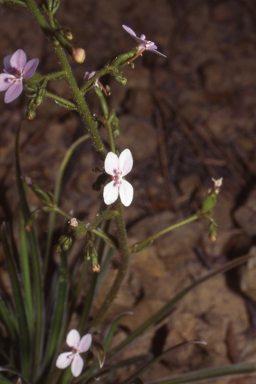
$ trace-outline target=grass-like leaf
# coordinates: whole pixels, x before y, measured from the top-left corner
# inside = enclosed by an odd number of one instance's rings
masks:
[[[52,317],[52,321],[48,338],[48,343],[45,355],[44,354],[45,372],[49,371],[50,367],[54,362],[57,352],[58,354],[60,344],[64,333],[63,324],[65,324],[68,287],[67,257],[66,252],[61,252],[61,262],[58,283],[58,289],[56,297],[56,301]]]
[[[43,288],[41,272],[40,259],[36,237],[33,228],[27,235],[29,247],[30,254],[30,259],[32,266],[33,279],[34,283],[33,289],[35,306],[34,313],[34,319],[35,325],[34,329],[33,342],[34,345],[33,350],[33,365],[32,363],[33,371],[33,375],[34,379],[37,376],[40,363],[42,348],[43,317],[43,295],[42,297]],[[21,170],[19,156],[19,144],[20,126],[17,132],[15,146],[15,155],[16,175],[16,179],[18,191],[20,202],[20,206],[24,222],[27,222],[30,215],[30,213],[26,199],[21,176]]]
[[[188,373],[158,381],[153,381],[146,384],[175,384],[196,383],[201,382],[207,380],[229,376],[247,375],[252,374],[256,374],[256,364],[252,363],[243,363],[241,364],[236,364],[228,366],[213,368],[209,368]]]
[[[122,342],[109,353],[108,358],[112,357],[118,353],[126,347],[139,336],[144,332],[151,326],[164,317],[170,310],[176,304],[185,296],[190,292],[200,285],[218,274],[223,273],[244,263],[252,256],[247,255],[236,259],[215,270],[199,279],[184,289],[173,298],[169,301],[158,311],[150,318],[146,321],[133,332]]]
[[[25,301],[23,295],[23,289],[17,269],[8,243],[5,225],[4,223],[2,226],[2,238],[6,262],[11,282],[14,302],[16,311],[18,325],[19,337],[19,343],[18,348],[20,353],[20,357],[21,367],[23,373],[26,377],[30,377],[31,367],[31,348],[30,339],[26,309],[24,305]]]

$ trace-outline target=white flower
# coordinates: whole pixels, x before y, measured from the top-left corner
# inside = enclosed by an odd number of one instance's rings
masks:
[[[116,154],[110,151],[106,157],[104,166],[106,173],[112,176],[112,181],[105,186],[103,194],[104,201],[106,205],[110,205],[116,201],[119,194],[122,203],[124,206],[128,206],[131,204],[133,197],[133,193],[134,193],[132,185],[130,183],[123,179],[123,176],[126,176],[131,170],[133,166],[133,160],[131,152],[129,149],[125,149],[125,150],[121,152],[119,159]]]
[[[90,347],[92,342],[92,338],[91,334],[85,334],[80,341],[80,334],[76,329],[72,329],[68,334],[66,339],[66,343],[71,347],[71,352],[66,352],[59,355],[56,362],[56,366],[61,369],[65,369],[72,362],[71,366],[71,370],[74,377],[76,377],[80,375],[84,366],[84,362],[80,355],[80,353],[86,352]]]

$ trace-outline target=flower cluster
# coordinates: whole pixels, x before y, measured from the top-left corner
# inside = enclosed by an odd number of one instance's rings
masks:
[[[138,44],[138,51],[142,51],[140,52],[143,53],[143,51],[148,50],[153,52],[161,56],[166,58],[167,56],[157,51],[157,47],[154,42],[152,42],[148,40],[146,40],[146,37],[143,33],[139,38],[134,31],[130,28],[124,25],[122,25],[126,32],[128,32]]]
[[[5,57],[3,61],[4,63],[4,73],[0,73],[0,91],[6,91],[5,97],[4,99],[5,103],[9,103],[16,99],[22,92],[23,88],[22,79],[30,79],[34,74],[36,70],[39,63],[39,59],[33,59],[27,62],[27,58],[25,53],[22,49],[18,49],[16,52]]]
[[[131,170],[133,166],[133,160],[131,152],[129,149],[124,149],[126,150],[122,151],[119,157],[113,152],[109,152],[106,157],[104,167],[107,174],[111,175],[112,181],[105,186],[104,189],[103,196],[105,204],[109,205],[115,202],[120,194],[121,203],[127,207],[131,204],[133,197],[133,193],[134,193],[132,185],[127,181],[123,179]]]
[[[88,351],[91,346],[92,342],[92,338],[91,334],[85,334],[80,341],[80,334],[76,329],[72,329],[68,334],[66,339],[66,343],[71,347],[71,352],[65,352],[59,355],[56,362],[56,366],[61,369],[67,368],[72,361],[71,367],[71,371],[74,377],[76,377],[80,375],[84,366],[84,362],[80,355],[82,353]]]

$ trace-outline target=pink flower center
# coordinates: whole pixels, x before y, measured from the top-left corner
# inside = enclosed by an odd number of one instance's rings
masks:
[[[123,172],[114,170],[115,176],[112,176],[111,179],[115,182],[114,185],[115,186],[120,186],[122,183],[122,173]]]

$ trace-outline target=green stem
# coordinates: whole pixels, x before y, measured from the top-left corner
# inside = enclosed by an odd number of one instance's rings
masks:
[[[145,247],[151,244],[153,242],[152,241],[166,233],[172,231],[172,230],[191,222],[196,220],[199,218],[198,214],[196,214],[192,216],[191,217],[180,222],[170,226],[159,232],[151,236],[142,242],[134,244],[133,246],[129,248],[130,253],[136,252],[137,249],[141,250],[145,245]]]
[[[66,57],[62,47],[60,46],[57,47],[53,46],[57,55],[63,70],[65,74],[65,77],[73,96],[76,101],[78,111],[84,120],[94,145],[99,156],[103,161],[107,153],[98,131],[93,120],[86,102],[85,101],[83,95],[80,91],[77,85]],[[26,0],[27,7],[29,8],[44,32],[51,42],[51,30],[48,24],[40,12],[34,0]]]
[[[118,198],[117,203],[117,209],[119,213],[116,218],[116,222],[118,234],[119,250],[121,258],[119,270],[115,280],[111,289],[107,297],[101,307],[101,308],[93,321],[91,325],[91,329],[94,329],[98,327],[102,321],[110,307],[117,295],[120,289],[125,277],[128,270],[129,262],[129,254],[130,254],[127,243],[126,233],[123,216],[123,209],[122,204],[120,198]]]
[[[102,91],[97,87],[95,87],[95,91],[99,99],[104,116],[105,120],[105,124],[107,128],[108,132],[109,139],[110,143],[110,147],[112,152],[115,153],[115,146],[114,141],[111,124],[110,125],[109,118],[109,112],[107,104],[103,94],[102,95]]]
[[[76,105],[70,101],[62,98],[58,96],[47,91],[46,90],[45,96],[46,96],[57,101],[58,101],[63,104],[73,109],[77,109]]]
[[[89,138],[89,135],[84,135],[73,143],[67,152],[61,164],[57,180],[56,180],[54,196],[54,200],[57,206],[59,200],[62,182],[65,170],[70,159],[78,145],[85,141]],[[50,253],[52,243],[52,239],[53,233],[56,214],[57,213],[59,213],[70,220],[72,217],[66,213],[56,206],[57,207],[53,210],[56,211],[51,213],[49,221],[48,234],[46,249],[44,268],[44,273],[46,273],[47,272],[48,264]]]
[[[65,72],[64,71],[60,71],[60,72],[53,73],[48,75],[43,76],[44,79],[48,81],[49,80],[58,80],[62,79],[65,75]]]

